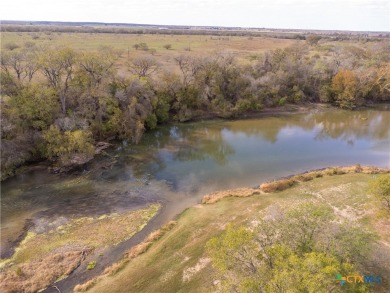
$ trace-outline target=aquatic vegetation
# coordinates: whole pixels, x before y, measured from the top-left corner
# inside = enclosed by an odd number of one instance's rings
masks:
[[[94,261],[90,261],[92,262],[89,262],[87,266],[87,270],[91,270],[95,268],[96,264],[96,262]]]

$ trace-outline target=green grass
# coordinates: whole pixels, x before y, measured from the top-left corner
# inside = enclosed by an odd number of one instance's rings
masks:
[[[344,219],[350,217],[372,226],[379,221],[389,222],[389,215],[382,215],[378,220],[379,204],[369,197],[366,192],[368,182],[374,176],[367,174],[346,174],[342,175],[317,178],[308,182],[299,183],[289,189],[277,193],[254,195],[250,197],[240,198],[228,197],[214,204],[204,205],[198,205],[183,212],[179,217],[176,225],[172,230],[151,246],[149,250],[129,262],[123,269],[113,276],[102,278],[90,291],[92,292],[207,292],[216,290],[213,284],[215,280],[212,267],[207,261],[205,245],[210,238],[222,232],[227,223],[239,224],[253,221],[259,218],[261,212],[271,205],[290,207],[306,201],[326,202],[338,211],[337,216]],[[389,232],[387,228],[378,231],[382,241]],[[186,281],[183,278],[183,273],[187,275]],[[192,272],[189,278],[187,272]]]

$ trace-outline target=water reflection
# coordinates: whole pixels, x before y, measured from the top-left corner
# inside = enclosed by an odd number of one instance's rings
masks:
[[[243,186],[252,186],[272,178],[284,176],[301,171],[335,165],[364,164],[390,167],[389,155],[390,147],[390,109],[388,104],[376,109],[353,111],[345,111],[341,110],[233,121],[213,121],[164,126],[146,134],[139,145],[119,144],[105,156],[94,161],[78,174],[70,175],[48,175],[45,170],[39,170],[10,179],[2,184],[1,218],[2,224],[2,249],[15,239],[27,223],[33,223],[42,230],[42,223],[51,223],[53,219],[61,219],[61,223],[72,217],[117,212],[126,209],[138,207],[151,201],[161,200],[165,202],[171,216],[187,206],[198,201],[201,195],[212,191]]]
[[[138,178],[143,178],[146,174],[158,180],[165,180],[171,183],[175,191],[189,196],[217,189],[227,188],[257,183],[261,180],[290,174],[308,169],[319,168],[330,165],[371,164],[385,167],[389,166],[390,112],[386,110],[387,105],[380,109],[375,109],[356,111],[331,110],[323,112],[314,112],[305,114],[232,121],[215,121],[191,123],[162,127],[155,131],[147,134],[138,146],[125,146],[118,151],[123,166],[132,170],[132,174]]]

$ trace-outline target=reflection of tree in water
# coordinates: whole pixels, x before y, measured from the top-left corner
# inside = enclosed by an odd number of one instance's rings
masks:
[[[270,117],[257,119],[243,120],[226,123],[226,127],[233,133],[243,133],[247,136],[259,136],[272,143],[276,142],[279,134],[282,130],[291,127],[298,127],[304,130],[314,130],[316,127],[320,130],[316,138],[320,140],[329,138],[336,139],[341,139],[353,145],[355,139],[361,138],[372,139],[380,139],[382,140],[389,139],[390,135],[389,127],[390,123],[390,111],[383,111],[375,109],[373,110],[350,111],[336,110],[328,111],[303,115],[290,115],[279,117]]]
[[[186,161],[203,160],[210,158],[214,160],[217,164],[222,165],[227,164],[227,157],[234,154],[234,150],[224,139],[222,133],[222,128],[216,127],[201,127],[194,130],[190,133],[182,136],[184,138],[183,141],[174,154],[174,158],[180,161]]]
[[[298,127],[304,130],[317,132],[315,139],[319,140],[326,139],[340,139],[353,146],[356,139],[361,138],[376,140],[384,140],[389,139],[390,111],[375,110],[348,111],[336,110],[300,115],[289,115],[278,117],[264,117],[266,118],[222,122],[218,121],[201,122],[161,127],[146,134],[139,145],[131,145],[127,151],[127,159],[123,162],[127,167],[131,166],[133,174],[138,178],[144,177],[147,172],[152,174],[166,169],[167,158],[179,161],[198,161],[210,159],[221,165],[227,164],[229,158],[235,151],[224,135],[224,130],[234,134],[243,134],[249,137],[261,137],[268,142],[275,143],[282,130],[287,128]]]
[[[314,127],[316,125],[320,125],[321,129],[315,139],[325,139],[329,138],[336,139],[341,139],[351,144],[353,144],[355,140],[360,138],[382,140],[389,139],[390,135],[389,127],[390,123],[390,112],[367,110],[365,111],[352,112],[350,111],[342,111],[319,113],[318,114],[306,117],[306,122]]]
[[[122,163],[132,166],[132,172],[136,178],[140,178],[144,177],[146,173],[156,173],[166,168],[166,161],[164,155],[170,154],[173,160],[184,161],[198,161],[210,158],[218,164],[222,165],[228,162],[228,156],[234,153],[233,148],[223,140],[222,129],[218,124],[208,123],[204,125],[200,123],[195,123],[176,126],[166,127],[162,127],[156,130],[146,134],[139,145],[132,146],[126,150],[127,156],[127,161]]]

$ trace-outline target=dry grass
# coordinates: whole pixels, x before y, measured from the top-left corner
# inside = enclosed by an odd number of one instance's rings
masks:
[[[0,273],[1,293],[21,292],[36,292],[41,289],[47,287],[58,279],[68,275],[77,268],[89,252],[88,250],[80,250],[78,251],[69,251],[67,252],[54,254],[42,259],[36,261],[21,265],[14,269],[9,271]]]
[[[295,185],[296,183],[309,181],[320,177],[329,176],[358,173],[371,174],[377,174],[390,173],[390,168],[380,168],[368,166],[362,166],[358,163],[357,165],[344,167],[331,167],[321,170],[312,171],[305,173],[296,175],[286,178],[269,182],[266,182],[260,185],[260,190],[266,193],[282,191],[291,187]]]
[[[273,192],[282,191],[291,187],[297,182],[293,179],[280,179],[282,180],[277,180],[269,182],[264,183],[260,185],[261,192],[262,191],[266,193],[270,193]]]
[[[33,43],[37,46],[50,47],[57,47],[66,46],[80,52],[93,52],[98,50],[103,47],[110,47],[117,53],[119,57],[116,65],[118,70],[123,73],[127,73],[127,63],[132,60],[144,56],[150,56],[156,59],[163,69],[174,72],[177,70],[175,58],[183,54],[195,57],[203,57],[212,55],[218,52],[230,52],[237,56],[240,62],[249,60],[254,57],[257,57],[266,51],[280,48],[282,49],[300,41],[284,39],[256,37],[250,40],[246,37],[237,36],[231,37],[222,37],[187,35],[166,35],[144,34],[140,35],[132,34],[101,34],[69,33],[53,34],[49,37],[39,33],[40,38],[36,39],[31,38],[36,34],[27,33],[2,32],[1,39],[1,49],[7,51],[5,45],[9,43],[14,43],[21,47],[27,42]],[[147,51],[137,50],[133,47],[135,44],[145,42],[151,50]],[[167,44],[171,44],[173,49],[167,50],[163,47]],[[185,50],[190,47],[190,51]]]
[[[160,239],[162,237],[176,225],[177,221],[170,221],[161,228],[149,234],[144,241],[137,245],[133,247],[125,253],[122,260],[108,267],[104,270],[103,274],[96,277],[90,280],[83,284],[79,284],[74,287],[74,292],[85,292],[91,288],[99,281],[107,276],[111,276],[123,269],[126,264],[132,259],[133,259],[149,250],[153,243]]]
[[[255,194],[259,194],[261,190],[250,188],[241,188],[237,189],[224,191],[220,191],[216,192],[206,195],[202,198],[202,203],[205,204],[210,204],[215,203],[222,199],[222,198],[231,197],[246,197],[251,196]]]
[[[278,192],[285,190],[292,187],[299,182],[307,182],[319,177],[328,176],[340,175],[354,173],[375,174],[386,173],[390,173],[390,169],[386,168],[382,168],[358,165],[343,167],[330,167],[325,169],[312,171],[268,182],[262,183],[259,188],[242,188],[231,190],[219,191],[206,195],[202,198],[202,204],[210,204],[215,203],[226,197],[244,197],[251,196],[256,194]]]
[[[74,292],[85,292],[91,288],[97,283],[98,279],[97,278],[93,278],[95,279],[90,280],[83,284],[76,285],[74,289]]]

